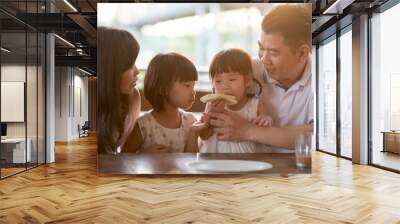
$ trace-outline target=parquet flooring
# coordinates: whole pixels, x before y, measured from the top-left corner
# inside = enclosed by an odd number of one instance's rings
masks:
[[[3,168],[5,167],[1,168],[1,173],[2,177],[6,177],[14,174],[25,170],[25,167],[21,168],[7,168],[9,167],[5,168]]]
[[[364,223],[400,223],[400,175],[369,166],[354,165],[349,161],[318,152],[313,152],[313,173],[309,175],[294,175],[287,178],[279,176],[218,176],[214,177],[194,176],[142,176],[104,175],[96,173],[96,148],[95,137],[82,138],[82,140],[56,146],[56,163],[42,166],[0,181],[0,223],[219,223]]]

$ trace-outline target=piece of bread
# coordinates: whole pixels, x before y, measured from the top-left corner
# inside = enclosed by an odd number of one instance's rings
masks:
[[[226,102],[226,105],[232,105],[237,104],[237,101],[234,96],[230,95],[220,94],[212,93],[214,94],[208,94],[200,98],[200,101],[204,103],[213,102],[217,100],[222,100]]]

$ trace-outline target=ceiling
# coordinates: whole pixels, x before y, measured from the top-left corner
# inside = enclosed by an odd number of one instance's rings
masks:
[[[0,24],[2,32],[2,46],[13,50],[5,55],[2,51],[2,60],[12,63],[24,63],[26,55],[28,62],[36,57],[36,51],[44,50],[44,44],[35,42],[42,39],[36,37],[41,33],[48,32],[52,32],[58,35],[55,39],[55,59],[56,65],[67,66],[78,66],[94,74],[96,73],[96,38],[97,16],[97,0],[69,0],[67,4],[64,0],[48,0],[46,6],[46,1],[42,0],[27,1],[5,0],[1,0],[0,5]],[[67,43],[61,39],[67,40],[70,44]],[[27,29],[27,34],[25,39],[25,32]]]
[[[55,38],[55,43],[56,65],[65,66],[78,66],[93,73],[96,73],[96,38],[97,16],[97,3],[130,2],[136,1],[96,0],[47,0],[47,6],[45,0],[24,1],[12,0],[0,0],[0,25],[2,32],[2,46],[13,49],[12,53],[6,56],[9,60],[28,53],[27,59],[32,58],[30,55],[43,48],[43,44],[36,43],[36,32],[55,32],[60,38]],[[388,0],[337,0],[341,4],[335,4],[335,0],[329,0],[277,1],[271,0],[270,3],[295,2],[311,2],[313,5],[313,19],[312,30],[313,42],[315,43],[335,32],[338,26],[346,26],[347,23],[351,23],[351,17],[356,15],[360,12],[377,7]],[[223,9],[228,11],[232,7],[240,6],[240,4],[228,4],[220,3]],[[25,38],[25,29],[28,33],[26,40]],[[147,21],[135,21],[138,23],[144,23]],[[67,40],[70,44],[67,43],[61,39]],[[2,53],[3,60],[5,54]],[[342,22],[337,23],[338,19]],[[25,49],[26,42],[28,47]],[[31,32],[35,33],[35,35],[29,33]]]

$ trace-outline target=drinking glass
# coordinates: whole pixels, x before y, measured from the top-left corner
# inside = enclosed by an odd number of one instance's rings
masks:
[[[295,147],[296,163],[297,167],[302,168],[306,168],[311,167],[311,157],[312,137],[312,133],[304,132],[297,134],[295,140]]]

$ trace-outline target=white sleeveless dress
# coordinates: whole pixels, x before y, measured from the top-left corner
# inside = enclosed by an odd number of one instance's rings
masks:
[[[184,152],[185,147],[187,142],[188,136],[189,131],[193,123],[196,122],[196,119],[192,113],[187,112],[180,110],[181,118],[181,127],[173,129],[165,127],[158,123],[151,113],[151,111],[147,112],[138,118],[137,122],[140,129],[143,140],[143,143],[141,147],[138,152],[146,152],[144,149],[151,145],[158,144],[169,146],[173,149],[173,152],[180,153]]]
[[[205,140],[200,150],[201,153],[253,153],[258,152],[259,144],[253,142],[247,141],[226,141],[218,140],[215,132],[209,139]],[[258,105],[259,99],[256,97],[251,97],[248,101],[240,110],[236,111],[231,111],[237,114],[249,121],[252,119],[257,117]],[[228,108],[225,109],[229,110]]]

